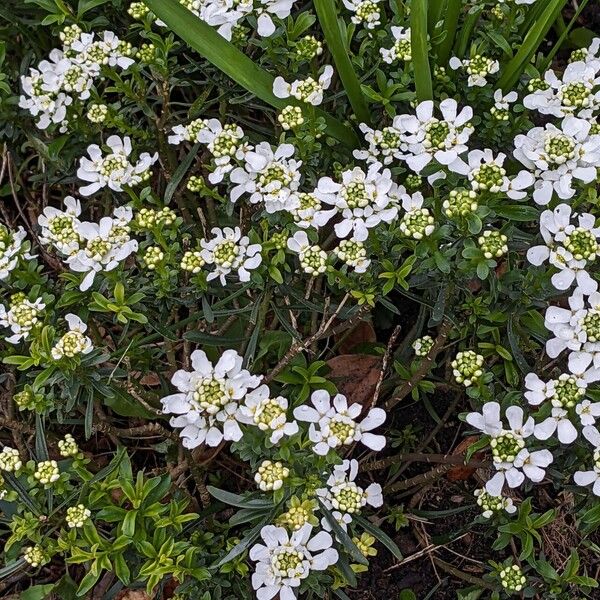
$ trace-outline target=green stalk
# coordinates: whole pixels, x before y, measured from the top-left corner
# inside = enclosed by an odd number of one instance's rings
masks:
[[[411,31],[411,48],[417,98],[420,102],[433,99],[433,93],[431,73],[428,51],[428,24],[427,20],[428,8],[428,0],[414,0],[412,4],[410,17]]]
[[[277,98],[272,91],[274,78],[232,44],[219,35],[215,29],[196,17],[176,0],[147,0],[146,5],[175,33],[192,48],[216,67],[258,98],[280,110],[290,104],[306,107],[292,98],[284,99]],[[356,147],[359,143],[357,136],[353,130],[323,110],[317,109],[317,115],[325,119],[327,127],[327,134],[350,147]]]
[[[443,31],[447,34],[438,46],[437,58],[438,65],[444,66],[448,63],[455,40],[456,33],[463,3],[462,0],[448,0],[443,27]]]
[[[529,62],[545,38],[546,35],[560,14],[567,0],[548,0],[543,12],[539,16],[533,23],[526,36],[521,47],[514,57],[500,70],[503,74],[497,85],[498,89],[509,90],[513,88]]]
[[[461,28],[460,36],[457,43],[456,54],[457,58],[464,58],[470,41],[472,40],[472,34],[483,10],[480,6],[479,8],[474,8],[473,11],[468,13]]]
[[[371,115],[357,75],[353,67],[346,44],[341,32],[338,22],[338,17],[335,3],[331,0],[314,0],[314,5],[320,25],[323,31],[328,48],[332,55],[337,70],[353,110],[359,121],[369,124],[371,120]]]

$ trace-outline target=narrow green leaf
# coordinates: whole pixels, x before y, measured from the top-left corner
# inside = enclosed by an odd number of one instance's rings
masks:
[[[348,534],[343,530],[329,509],[319,500],[320,508],[321,511],[325,516],[334,533],[335,537],[349,554],[353,560],[362,565],[368,565],[368,562],[354,543]]]
[[[314,0],[315,9],[327,43],[327,47],[331,53],[338,73],[355,114],[360,122],[370,124],[371,120],[370,112],[361,88],[360,82],[352,64],[344,38],[340,30],[336,8],[336,3],[329,0]]]
[[[399,548],[392,539],[379,528],[363,517],[357,516],[359,517],[355,517],[356,522],[368,533],[370,534],[383,544],[398,560],[402,560],[403,556]]]
[[[188,154],[177,168],[171,180],[166,187],[164,199],[164,203],[168,206],[177,188],[189,169],[200,148],[200,144],[198,143],[193,146]]]
[[[567,0],[548,0],[544,10],[531,26],[526,35],[522,45],[514,57],[506,65],[501,68],[502,75],[496,87],[503,90],[509,90],[513,88],[522,73],[544,39],[549,30],[566,3]]]
[[[414,0],[412,4],[410,17],[411,31],[411,48],[415,79],[415,84],[418,101],[421,102],[433,99],[433,93],[428,45],[428,25],[427,21],[428,5],[428,0]]]
[[[267,509],[273,507],[273,503],[265,500],[257,499],[249,499],[234,493],[211,486],[207,486],[207,490],[213,497],[222,502],[229,505],[247,509],[251,508],[256,509]]]
[[[206,59],[240,85],[265,102],[280,110],[290,104],[303,105],[291,99],[279,99],[272,93],[274,77],[264,70],[232,44],[226,40],[212,27],[195,16],[176,0],[148,0],[146,4],[169,28]],[[351,147],[356,147],[359,142],[354,131],[330,115],[317,108],[315,111],[317,116],[324,117],[327,125],[327,133],[339,141]]]
[[[460,15],[463,4],[462,0],[448,0],[444,20],[443,29],[445,36],[439,45],[437,55],[437,62],[439,66],[444,66],[448,63],[454,43]]]

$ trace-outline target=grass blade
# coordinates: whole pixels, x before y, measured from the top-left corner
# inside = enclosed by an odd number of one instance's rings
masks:
[[[462,8],[462,0],[448,0],[443,26],[443,30],[446,35],[439,45],[437,55],[437,65],[444,66],[448,63],[454,43],[459,20]]]
[[[428,40],[428,24],[427,20],[428,6],[428,0],[415,0],[412,4],[410,19],[411,29],[411,47],[415,78],[415,84],[417,97],[419,102],[433,99],[433,94],[430,63],[429,63]]]
[[[275,97],[272,91],[274,77],[264,70],[232,44],[226,40],[212,27],[196,17],[176,0],[148,0],[145,4],[174,32],[193,49],[241,86],[265,102],[280,110],[289,104],[303,105],[292,98],[282,99]],[[317,108],[315,109],[317,116],[324,117],[327,125],[327,134],[350,147],[356,147],[359,142],[354,131],[327,113]]]
[[[532,57],[535,53],[565,5],[567,0],[549,0],[544,10],[532,25],[527,34],[522,45],[512,60],[501,69],[503,74],[496,87],[503,90],[508,90],[512,89]]]
[[[327,46],[332,55],[337,70],[353,110],[359,121],[367,124],[371,122],[370,112],[365,98],[362,91],[360,82],[351,62],[346,44],[339,27],[335,3],[330,0],[313,0],[318,19],[324,34]]]

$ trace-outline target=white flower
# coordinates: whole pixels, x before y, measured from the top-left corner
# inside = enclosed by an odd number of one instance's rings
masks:
[[[243,157],[245,164],[244,168],[239,167],[230,172],[230,181],[235,184],[230,194],[231,201],[235,202],[245,193],[250,194],[250,202],[254,204],[264,202],[267,213],[272,213],[282,210],[290,210],[298,206],[297,192],[301,175],[299,170],[303,162],[291,159],[295,150],[292,144],[281,144],[274,152],[268,142],[262,142],[253,149],[246,152]]]
[[[562,408],[552,408],[551,416],[535,426],[534,434],[537,439],[543,440],[547,440],[556,432],[560,442],[564,444],[569,444],[576,440],[578,434],[577,430],[572,423],[568,411]]]
[[[311,538],[313,527],[309,524],[305,524],[300,529],[289,535],[285,528],[268,525],[262,528],[261,535],[264,544],[257,544],[252,547],[249,554],[251,560],[257,563],[252,579],[252,587],[256,592],[258,600],[271,600],[277,596],[281,600],[297,600],[295,591],[311,571],[323,571],[338,561],[338,552],[332,548],[333,540],[329,533],[321,531]]]
[[[596,168],[600,165],[600,135],[590,135],[591,124],[587,121],[568,115],[562,122],[560,129],[551,124],[531,129],[526,135],[517,135],[514,141],[515,146],[514,155],[534,176],[536,180],[533,197],[536,204],[545,205],[549,203],[554,192],[562,199],[570,199],[576,192],[572,185],[574,178],[586,184],[596,180],[597,174]]]
[[[73,271],[86,273],[79,290],[85,291],[90,288],[93,283],[96,273],[103,271],[107,272],[114,269],[131,254],[137,251],[138,245],[137,240],[130,240],[128,224],[132,217],[132,211],[128,208],[122,208],[114,210],[114,217],[103,217],[98,224],[90,222],[76,223],[76,229],[82,240],[82,248],[77,252],[69,256],[66,261]]]
[[[290,474],[289,468],[284,466],[281,462],[274,463],[269,460],[264,460],[259,467],[254,478],[261,491],[275,491],[280,489],[283,487],[284,481]]]
[[[524,169],[511,179],[506,175],[506,171],[503,166],[506,156],[500,152],[495,158],[491,149],[473,150],[468,153],[468,163],[467,176],[471,184],[472,189],[477,192],[486,191],[493,193],[505,193],[510,199],[523,199],[527,195],[523,190],[533,185],[535,181],[533,175]]]
[[[310,228],[318,228],[314,218],[316,214],[320,212],[322,208],[321,202],[314,193],[306,193],[300,192],[297,197],[298,205],[295,207],[290,209],[289,211],[298,227],[305,229]]]
[[[566,349],[571,350],[568,359],[569,370],[573,373],[582,373],[593,363],[594,368],[600,368],[600,292],[593,292],[585,302],[583,291],[577,287],[569,298],[569,309],[553,306],[548,308],[545,315],[545,327],[556,336],[546,341],[546,351],[551,358],[555,358]]]
[[[597,291],[598,285],[585,268],[589,263],[594,262],[598,256],[600,249],[600,228],[595,228],[595,217],[587,212],[579,215],[572,213],[571,207],[565,204],[560,204],[553,210],[544,210],[540,218],[540,231],[546,245],[534,246],[527,251],[527,258],[531,264],[538,266],[547,260],[560,271],[552,276],[552,283],[556,289],[563,290],[567,289],[575,282],[585,295]],[[572,224],[571,219],[577,217],[578,226]]]
[[[262,248],[260,244],[250,244],[248,236],[242,236],[239,227],[232,228],[226,227],[222,229],[215,227],[211,231],[214,237],[210,240],[200,240],[201,250],[200,255],[207,265],[214,265],[214,270],[209,273],[207,277],[208,281],[219,278],[222,285],[226,285],[226,276],[234,271],[240,281],[247,282],[250,278],[250,271],[256,269],[262,262],[261,252]]]
[[[589,471],[577,471],[574,475],[574,480],[577,485],[582,486],[592,485],[592,490],[595,496],[600,496],[600,433],[596,427],[588,426],[583,429],[583,436],[594,446],[593,455],[593,469]]]
[[[298,424],[294,421],[288,423],[287,416],[287,412],[289,404],[287,399],[281,396],[271,398],[269,389],[267,385],[262,385],[246,395],[244,403],[240,408],[240,415],[238,419],[240,422],[257,426],[260,430],[265,431],[270,433],[270,442],[276,444],[285,436],[290,436],[295,434],[299,431]]]
[[[69,332],[63,335],[51,351],[52,356],[55,360],[59,360],[64,357],[71,358],[78,354],[86,355],[93,350],[93,345],[91,339],[83,334],[87,331],[87,326],[76,314],[68,314],[64,317],[69,326]]]
[[[232,171],[231,158],[243,156],[242,140],[244,136],[243,129],[237,125],[233,124],[227,124],[223,126],[217,119],[210,119],[206,121],[206,126],[199,131],[197,135],[197,140],[201,143],[205,144],[213,157],[215,168],[208,176],[209,181],[214,184],[221,182],[226,174]]]
[[[310,395],[313,407],[306,405],[298,407],[294,410],[294,415],[297,420],[310,423],[309,430],[309,438],[314,443],[313,450],[318,455],[327,455],[330,449],[359,442],[373,450],[380,451],[385,445],[386,441],[384,436],[371,433],[372,430],[383,424],[386,418],[386,412],[380,408],[371,408],[364,419],[359,422],[358,418],[362,411],[362,406],[356,402],[348,407],[347,398],[339,393],[333,399],[333,404],[328,392],[324,390],[317,390]]]
[[[38,218],[38,224],[42,229],[40,237],[40,241],[45,244],[49,244],[56,248],[61,254],[68,256],[79,249],[81,240],[77,230],[78,225],[80,224],[79,217],[81,213],[81,205],[78,200],[70,196],[66,196],[64,199],[66,210],[62,211],[54,207],[46,207],[43,212]]]
[[[350,20],[356,24],[364,24],[367,29],[375,29],[381,22],[381,17],[379,5],[380,0],[343,0],[344,5],[346,8],[354,13]]]
[[[180,392],[161,399],[164,413],[178,415],[170,419],[171,427],[181,428],[182,443],[187,448],[194,448],[204,443],[210,446],[218,446],[222,440],[238,441],[243,435],[238,423],[239,405],[249,390],[255,388],[259,385],[261,377],[251,375],[247,370],[242,369],[243,359],[233,350],[226,350],[214,367],[202,350],[195,350],[191,356],[193,372],[178,370],[170,381]]]
[[[337,257],[350,267],[353,268],[356,273],[365,273],[371,262],[371,260],[367,258],[367,252],[362,242],[351,240],[341,240],[339,246],[333,250]]]
[[[23,227],[19,226],[17,230],[13,231],[8,228],[4,224],[0,223],[0,281],[8,278],[11,271],[13,271],[17,265],[20,257],[29,259],[33,258],[29,253],[24,251],[24,244],[26,237],[26,233]]]
[[[456,57],[452,57],[449,62],[449,66],[454,70],[462,68],[466,70],[468,74],[468,86],[482,87],[486,85],[487,81],[486,77],[499,71],[499,62],[481,55],[477,55],[470,59],[465,59],[461,60]]]
[[[477,489],[474,493],[478,505],[483,509],[482,516],[487,519],[489,519],[495,514],[504,511],[509,514],[514,514],[517,509],[513,502],[512,498],[501,496],[493,496],[484,489]]]
[[[401,200],[402,208],[406,211],[400,223],[399,228],[403,235],[418,240],[431,235],[435,229],[435,222],[433,216],[427,208],[423,208],[424,199],[421,193],[408,194],[403,186],[398,186],[397,190],[398,198]]]
[[[498,120],[505,121],[509,120],[510,112],[510,105],[518,100],[518,95],[516,91],[512,91],[505,95],[503,93],[501,89],[497,89],[494,93],[494,105],[491,110],[491,114]]]
[[[297,0],[259,0],[258,4],[255,3],[254,11],[258,15],[257,22],[257,31],[260,36],[265,37],[269,37],[274,33],[276,28],[272,18],[272,14],[280,19],[285,19],[291,14],[291,10]]]
[[[466,143],[475,129],[469,124],[473,116],[473,109],[467,105],[459,113],[457,103],[454,99],[448,98],[439,103],[439,107],[443,118],[439,119],[434,116],[434,105],[432,101],[424,101],[416,106],[416,115],[400,115],[394,118],[393,124],[395,129],[404,134],[409,148],[405,159],[409,167],[419,174],[434,158],[440,165],[448,167],[449,171],[466,174],[464,162],[458,156],[468,150]]]
[[[600,82],[600,77],[597,76],[597,70],[593,65],[580,61],[569,63],[563,73],[561,78],[557,77],[553,70],[549,70],[545,73],[544,80],[546,84],[543,89],[538,89],[524,98],[523,103],[527,108],[558,117],[564,117],[571,114],[576,114],[582,117],[588,116],[600,107],[600,91],[594,91]]]
[[[204,119],[195,119],[187,125],[180,124],[172,127],[172,133],[168,138],[168,143],[172,145],[178,145],[185,141],[196,143],[200,141],[199,137],[204,130],[208,128],[208,120]]]
[[[600,369],[591,369],[584,372],[575,374],[562,374],[557,378],[545,383],[534,373],[529,373],[525,379],[525,384],[528,391],[524,394],[530,405],[537,406],[548,400],[551,402],[552,406],[559,408],[573,408],[585,395],[588,384],[600,380]]]
[[[580,419],[581,425],[585,427],[591,426],[596,423],[596,418],[600,417],[600,402],[593,403],[588,400],[584,400],[576,406],[575,410]]]
[[[10,328],[13,335],[4,339],[5,341],[12,344],[16,344],[23,339],[27,339],[32,329],[37,325],[40,320],[39,316],[45,307],[41,297],[32,302],[22,293],[19,293],[11,295],[10,304],[7,311],[5,306],[0,303],[0,326]]]
[[[316,81],[310,76],[302,80],[296,80],[292,83],[287,83],[282,77],[278,77],[274,80],[273,87],[273,94],[279,98],[287,98],[291,96],[299,100],[315,106],[321,105],[323,98],[323,92],[329,88],[333,74],[333,67],[330,65],[326,65],[322,73]]]
[[[150,176],[149,169],[158,159],[158,153],[151,155],[145,152],[141,154],[137,162],[133,164],[128,160],[132,150],[130,138],[125,136],[122,140],[119,136],[113,135],[107,139],[106,144],[111,150],[105,156],[99,146],[94,143],[87,148],[90,158],[84,157],[80,158],[80,166],[77,172],[77,177],[91,183],[79,189],[81,195],[88,196],[107,186],[114,191],[121,192],[124,186],[134,186],[144,181]]]
[[[5,445],[0,453],[0,470],[11,472],[17,472],[21,469],[22,465],[22,461],[19,454],[19,451],[15,449]]]
[[[393,126],[384,127],[382,130],[374,130],[362,122],[359,127],[363,133],[366,141],[369,145],[368,150],[354,150],[353,154],[356,159],[360,160],[364,160],[368,163],[378,162],[387,165],[391,164],[394,160],[402,160],[408,149],[405,135]]]
[[[329,210],[323,210],[316,213],[314,218],[317,225],[324,226],[335,214],[341,214],[342,220],[334,225],[335,234],[340,238],[351,235],[354,240],[361,242],[366,240],[368,236],[368,230],[378,225],[382,222],[389,223],[397,217],[398,211],[397,207],[392,205],[390,194],[394,186],[389,169],[381,169],[381,164],[375,163],[369,166],[367,174],[359,167],[344,171],[341,176],[341,183],[334,182],[330,177],[324,177],[320,179],[314,193],[317,198],[323,203],[334,207]]]
[[[313,276],[323,273],[327,270],[327,254],[317,245],[311,244],[305,231],[299,231],[287,240],[287,247],[292,251],[299,254],[299,260],[303,270],[307,273]]]
[[[391,29],[394,40],[394,45],[390,48],[381,48],[380,52],[385,63],[391,64],[397,60],[410,61],[412,57],[411,46],[411,29],[402,27],[392,26]]]
[[[343,513],[358,514],[364,506],[370,505],[376,508],[381,507],[383,503],[382,489],[380,484],[372,483],[365,490],[355,483],[359,467],[357,459],[351,460],[344,460],[342,464],[335,466],[333,472],[327,480],[327,488],[321,488],[316,490],[317,495],[328,509],[334,509]]]

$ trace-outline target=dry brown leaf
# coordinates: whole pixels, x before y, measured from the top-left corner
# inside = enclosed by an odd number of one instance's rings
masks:
[[[152,600],[150,596],[143,590],[124,589],[116,596],[115,600]]]
[[[359,354],[345,354],[330,359],[327,363],[331,370],[327,377],[335,383],[340,393],[346,396],[349,402],[363,404],[370,401],[373,396],[381,373],[382,359],[376,356]]]
[[[476,469],[462,465],[454,467],[448,471],[446,477],[451,481],[463,481],[468,479],[475,473]],[[479,440],[479,436],[469,436],[461,441],[452,452],[452,455],[464,455],[470,446]],[[482,458],[482,453],[475,453],[472,458],[473,459]]]
[[[355,327],[351,329],[349,333],[340,334],[341,342],[339,348],[341,353],[346,354],[352,351],[352,349],[361,344],[367,343],[376,342],[376,333],[371,323],[367,321],[360,321]]]

